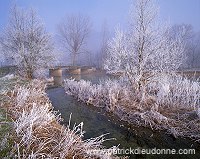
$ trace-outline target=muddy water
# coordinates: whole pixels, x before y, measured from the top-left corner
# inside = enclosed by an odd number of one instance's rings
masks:
[[[119,145],[120,148],[127,148],[131,147],[132,149],[143,148],[147,149],[151,148],[172,149],[189,149],[194,148],[196,151],[196,155],[130,155],[130,159],[139,158],[171,158],[169,159],[176,158],[186,159],[189,158],[200,159],[200,145],[188,139],[179,138],[175,139],[173,136],[169,135],[164,132],[152,131],[151,129],[140,127],[141,128],[131,126],[119,120],[118,118],[107,113],[103,110],[90,105],[85,104],[76,100],[76,99],[71,96],[67,95],[62,87],[52,88],[47,90],[48,95],[53,105],[55,110],[59,110],[64,121],[61,123],[67,126],[70,114],[72,113],[72,121],[71,119],[72,127],[74,123],[80,124],[79,123],[84,121],[84,129],[86,132],[84,137],[85,139],[98,136],[102,134],[110,133],[105,138],[114,138],[117,140],[110,140],[105,142],[103,146],[108,147],[115,145]],[[92,74],[89,76],[86,75],[82,76],[77,76],[78,80],[83,79],[91,80],[92,82],[97,83],[99,78],[100,78],[106,74]]]

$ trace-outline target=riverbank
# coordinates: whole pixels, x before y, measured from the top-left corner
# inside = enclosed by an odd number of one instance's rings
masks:
[[[180,137],[186,137],[190,138],[195,141],[199,142],[200,136],[199,132],[200,128],[200,120],[198,116],[198,109],[199,95],[198,91],[199,86],[198,83],[184,79],[181,77],[173,77],[167,82],[171,82],[169,88],[171,89],[169,94],[162,89],[162,93],[167,93],[165,94],[159,94],[160,92],[153,96],[148,94],[144,99],[141,93],[131,91],[131,86],[127,86],[123,81],[115,80],[113,81],[109,80],[97,85],[92,83],[88,81],[80,80],[82,81],[77,81],[69,79],[65,79],[65,90],[67,94],[72,95],[80,101],[82,101],[88,104],[91,104],[97,107],[103,107],[108,112],[114,113],[116,115],[122,120],[126,121],[130,124],[139,126],[150,127],[156,130],[164,130],[175,138]]]
[[[16,158],[20,158],[24,159],[31,158],[66,158],[70,159],[73,158],[77,159],[86,158],[118,158],[109,153],[105,153],[110,149],[105,149],[101,146],[105,139],[103,134],[97,137],[85,140],[83,140],[84,133],[83,128],[83,123],[76,125],[74,125],[71,130],[70,119],[67,126],[60,125],[61,117],[54,111],[52,106],[45,92],[45,86],[44,82],[37,80],[30,81],[26,83],[21,84],[17,82],[22,82],[22,79],[14,80],[10,78],[13,82],[9,82],[9,78],[4,77],[3,81],[13,87],[4,86],[1,92],[1,109],[3,109],[12,122],[10,122],[11,126],[11,130],[6,132],[5,137],[12,140],[12,143],[10,143],[9,150],[5,153],[1,149],[1,157]],[[100,153],[90,153],[96,150]],[[116,148],[110,148],[113,150]],[[1,145],[3,144],[1,141]]]
[[[92,105],[88,105],[81,101],[77,101],[77,99],[72,96],[67,95],[62,87],[57,88],[49,89],[48,88],[47,93],[53,105],[55,110],[59,110],[64,121],[63,120],[62,124],[67,125],[68,121],[68,117],[71,112],[72,114],[72,122],[78,122],[83,121],[85,126],[86,136],[84,137],[89,138],[97,136],[101,134],[109,133],[108,138],[116,138],[116,140],[107,141],[103,143],[104,146],[109,147],[113,145],[119,145],[119,148],[127,149],[131,147],[132,149],[141,148],[152,149],[156,147],[161,149],[165,148],[166,149],[196,149],[196,155],[140,155],[135,154],[130,155],[130,159],[141,158],[147,158],[145,159],[156,158],[160,159],[167,158],[179,158],[183,159],[194,158],[198,159],[200,156],[199,144],[187,138],[180,138],[182,137],[174,138],[172,135],[168,134],[164,131],[156,131],[149,128],[133,126],[128,123],[121,120],[115,115],[106,111],[104,108],[95,107]]]

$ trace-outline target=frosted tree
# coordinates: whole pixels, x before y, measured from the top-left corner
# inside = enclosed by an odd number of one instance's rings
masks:
[[[80,15],[70,15],[72,16],[68,16],[62,23],[61,22],[58,29],[61,41],[62,44],[65,49],[70,53],[71,57],[71,62],[73,66],[76,65],[77,60],[77,56],[81,53],[87,53],[87,51],[85,47],[89,33],[90,33],[91,25],[89,17],[84,16]]]
[[[196,34],[195,31],[193,29],[192,25],[188,24],[179,24],[181,25],[176,25],[172,26],[170,30],[171,38],[176,38],[174,37],[181,36],[182,38],[182,43],[185,45],[184,54],[188,57],[186,62],[186,66],[190,68],[195,68],[195,66],[197,66],[199,58],[198,57],[198,48],[200,41],[200,37],[197,32]]]
[[[109,32],[108,27],[106,22],[105,20],[102,26],[102,30],[101,32],[102,36],[101,34],[102,38],[101,36],[100,50],[98,52],[96,58],[97,56],[97,63],[99,68],[103,68],[103,62],[106,56],[108,44],[109,37],[108,39],[109,35]]]
[[[0,46],[0,68],[4,62],[4,54],[3,56],[1,45]]]
[[[44,27],[42,23],[35,13],[32,9],[26,11],[26,10],[21,9],[14,6],[11,10],[9,22],[1,36],[0,42],[2,46],[2,50],[6,57],[13,61],[13,64],[17,66],[19,74],[27,78],[32,79],[34,72],[40,69],[47,67],[50,63],[52,61],[53,57],[51,53],[53,48],[52,49],[52,45],[50,35],[46,32]]]
[[[129,25],[129,29],[124,32],[118,28],[116,31],[115,36],[109,43],[108,55],[106,61],[105,59],[104,68],[109,72],[116,73],[120,72],[127,76],[132,83],[136,84],[135,88],[140,89],[144,86],[153,80],[162,73],[167,73],[172,72],[178,69],[182,63],[183,57],[184,46],[181,41],[181,37],[177,35],[175,39],[170,38],[169,34],[170,34],[168,25],[160,25],[158,17],[158,8],[155,4],[153,0],[136,0],[135,4],[131,6],[130,12]]]

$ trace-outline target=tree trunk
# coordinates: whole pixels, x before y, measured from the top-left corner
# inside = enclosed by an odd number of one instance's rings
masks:
[[[73,53],[72,58],[72,66],[75,66],[76,64],[76,53]]]

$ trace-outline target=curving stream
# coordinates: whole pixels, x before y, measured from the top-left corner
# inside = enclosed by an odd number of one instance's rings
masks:
[[[61,114],[63,120],[62,124],[67,125],[69,117],[72,112],[72,117],[71,121],[72,125],[75,123],[79,124],[80,122],[84,122],[84,129],[86,132],[84,137],[85,139],[98,136],[102,134],[110,133],[105,138],[114,138],[117,140],[110,140],[105,142],[104,145],[106,147],[110,147],[114,145],[119,145],[120,148],[127,148],[131,147],[132,149],[140,147],[143,148],[151,148],[180,149],[180,148],[185,149],[189,149],[194,148],[196,151],[196,155],[135,155],[130,155],[130,159],[139,158],[170,158],[170,159],[174,158],[178,158],[185,159],[189,158],[200,159],[200,144],[195,143],[195,142],[188,139],[178,138],[175,139],[173,136],[169,135],[164,132],[152,131],[151,129],[142,127],[134,127],[127,124],[123,122],[118,120],[118,118],[107,113],[103,110],[90,105],[86,105],[86,104],[78,101],[74,98],[66,94],[63,87],[59,86],[61,87],[56,87],[47,89],[47,93],[53,105],[55,110],[58,110]],[[79,79],[83,79],[90,80],[94,83],[98,83],[99,79],[104,78],[104,79],[108,77],[102,72],[100,73],[94,73],[89,75],[75,76]],[[61,78],[57,80],[62,80]]]

